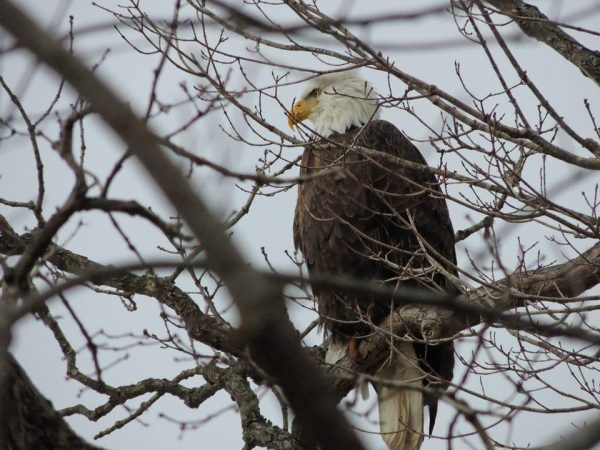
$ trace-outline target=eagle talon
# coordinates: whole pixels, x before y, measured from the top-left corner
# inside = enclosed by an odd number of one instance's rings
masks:
[[[351,338],[348,344],[348,352],[351,358],[355,360],[360,358],[359,346],[359,342],[357,338],[353,337],[354,338]]]

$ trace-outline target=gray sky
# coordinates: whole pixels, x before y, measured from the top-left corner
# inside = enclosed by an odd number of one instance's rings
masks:
[[[408,22],[381,25],[360,31],[359,36],[383,49],[401,69],[466,100],[466,96],[454,71],[457,60],[465,80],[474,93],[485,96],[497,84],[480,48],[475,45],[438,46],[432,49],[410,49],[410,44],[426,42],[442,43],[460,39],[451,16],[444,14]],[[112,449],[141,448],[150,450],[167,448],[224,450],[243,447],[236,413],[229,410],[181,435],[176,425],[158,417],[161,412],[177,420],[207,418],[230,403],[220,394],[196,411],[186,409],[178,399],[164,398],[138,421],[98,441],[99,445]],[[591,134],[591,125],[581,104],[584,97],[599,110],[600,98],[598,88],[552,50],[527,38],[513,45],[516,56],[547,97],[576,130]],[[40,390],[59,408],[81,402],[93,408],[100,400],[96,394],[81,390],[75,382],[65,380],[65,365],[59,349],[48,330],[32,318],[26,318],[16,327],[12,350]],[[157,57],[140,55],[127,48],[112,29],[100,33],[80,36],[75,40],[75,51],[91,65],[99,61],[105,48],[112,48],[98,71],[138,112],[144,109]],[[294,269],[284,252],[292,250],[292,225],[295,189],[274,197],[258,198],[250,213],[235,229],[234,238],[254,264],[265,265],[259,248],[264,247],[277,269]],[[127,314],[117,298],[80,289],[68,295],[89,330],[118,334],[129,332],[140,335],[144,329],[163,333],[158,307],[153,300],[137,297],[138,311]],[[57,242],[96,261],[104,263],[133,260],[133,256],[103,214],[93,213],[73,219],[59,234]],[[228,126],[223,114],[216,112],[187,133],[180,142],[199,154],[216,159],[233,169],[251,172],[265,148],[242,146],[227,139],[217,126]],[[35,168],[26,138],[20,140],[20,146],[0,144],[0,190],[7,199],[29,201],[35,194]],[[22,0],[18,3],[26,7],[41,23],[63,34],[67,28],[69,14],[75,17],[75,29],[112,21],[111,16],[88,1]],[[24,105],[31,111],[44,111],[55,93],[56,77],[19,52],[0,62],[0,71],[12,87],[33,73],[24,96]],[[104,374],[110,383],[130,383],[145,377],[172,377],[185,366],[174,361],[174,355],[154,347],[133,350],[129,358]],[[497,427],[494,437],[510,436],[520,444],[537,444],[581,420],[581,415],[545,416],[524,413],[510,426]],[[88,166],[105,178],[125,148],[94,118],[86,125]],[[132,198],[166,215],[170,210],[135,162],[130,161],[117,179],[111,192],[117,197]],[[222,180],[208,170],[196,170],[193,182],[216,211],[226,214],[242,205],[246,197],[230,180]],[[43,149],[47,176],[46,212],[63,202],[72,181],[62,161],[47,147]],[[516,262],[518,235],[525,244],[540,241],[540,247],[552,257],[559,259],[563,256],[540,236],[539,226],[512,225],[504,230],[501,251],[510,265]],[[139,220],[118,216],[118,220],[135,245],[142,247],[145,258],[163,254],[155,247],[168,244],[159,233]],[[387,13],[392,1],[328,1],[325,11],[336,16],[342,10],[354,17]],[[416,140],[427,139],[427,129],[403,111],[385,110],[383,116]],[[163,98],[182,98],[181,81],[191,87],[199,81],[170,69],[161,80],[159,92]],[[595,4],[595,0],[573,2],[539,1],[540,8],[557,20]],[[127,413],[121,409],[95,424],[75,415],[68,420],[78,433],[89,438]],[[552,192],[553,200],[584,206],[577,192],[589,188],[595,180],[586,174],[579,174],[578,189]],[[150,124],[159,131],[171,130],[183,122],[190,109],[183,108]],[[274,102],[265,101],[263,113],[276,127],[287,129],[284,111]],[[439,126],[439,113],[422,100],[413,102],[420,118],[434,127]],[[456,204],[450,204],[455,230],[468,226],[474,219]],[[485,386],[501,397],[511,395],[510,387],[498,376],[484,380]],[[249,76],[260,86],[271,82],[269,67],[249,69]],[[321,70],[325,66],[310,55],[294,55],[293,64]],[[169,16],[171,2],[146,2],[150,14]],[[291,306],[292,318],[298,324],[312,320],[312,314],[297,306]],[[383,93],[387,83],[382,73],[362,72]],[[297,85],[282,90],[281,99],[288,106],[302,89]],[[572,177],[573,173],[552,172],[553,162],[548,162],[550,185]],[[442,405],[436,429],[445,431],[450,417],[448,406]],[[418,9],[440,1],[403,2],[397,11]],[[597,29],[598,14],[577,19],[576,25]],[[64,319],[63,326],[75,342],[83,342],[74,323]],[[281,420],[275,402],[265,401],[264,410],[275,421]],[[416,143],[428,160],[435,164],[437,156],[426,143]],[[227,45],[239,52],[251,44],[233,36]],[[294,21],[293,14],[277,7],[274,18],[286,22]],[[377,435],[365,435],[370,449],[385,448]],[[445,441],[427,440],[423,449],[446,449]],[[22,229],[35,225],[30,217],[13,217]],[[0,112],[4,115],[11,108],[4,93],[0,94]],[[465,244],[472,253],[483,245],[476,237]],[[580,41],[598,49],[598,41],[577,33]],[[460,266],[470,271],[462,244],[459,248]],[[123,2],[97,1],[100,5],[113,9]],[[357,417],[357,426],[374,430],[374,426]],[[560,369],[551,375],[558,381],[569,376]],[[92,368],[86,352],[81,353],[83,367]],[[234,71],[232,84],[241,88],[243,81]],[[476,390],[480,381],[472,376],[467,385]],[[467,355],[471,347],[466,341],[457,348]],[[65,315],[64,307],[53,304],[55,315]],[[242,101],[253,106],[258,98],[247,95]],[[69,95],[61,100],[65,111],[73,92],[68,88]],[[404,91],[401,83],[393,83],[396,94]],[[302,150],[288,149],[290,160]],[[48,127],[48,136],[55,136],[57,128]],[[312,336],[312,343],[319,343],[320,336]],[[102,363],[111,362],[110,352]],[[525,106],[534,111],[533,101]],[[301,76],[292,72],[292,80]]]

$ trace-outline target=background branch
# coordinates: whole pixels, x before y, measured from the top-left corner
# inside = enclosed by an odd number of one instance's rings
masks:
[[[22,450],[37,449],[70,450],[74,449],[89,450],[99,450],[100,447],[89,444],[75,434],[65,421],[55,410],[50,402],[38,391],[29,378],[10,353],[4,362],[2,361],[0,370],[8,372],[7,384],[2,393],[2,402],[6,413],[0,416],[0,428],[2,432],[0,446],[4,450]]]
[[[591,79],[600,87],[600,52],[586,47],[564,31],[539,10],[536,6],[526,3],[521,0],[484,0],[489,4],[493,6],[506,15],[514,20],[524,33],[551,47],[567,60],[579,68],[585,76]]]
[[[183,217],[198,241],[202,242],[212,267],[219,273],[231,292],[243,318],[241,332],[256,362],[267,372],[278,380],[305,429],[324,449],[345,448],[349,450],[363,448],[341,413],[337,411],[331,389],[303,352],[290,324],[279,289],[250,268],[240,253],[226,237],[219,222],[206,207],[204,203],[191,189],[180,172],[158,146],[159,139],[151,133],[143,122],[135,117],[127,105],[78,60],[63,49],[58,42],[42,30],[8,0],[0,0],[0,24],[22,44],[63,77],[86,98],[90,105],[123,140],[138,158],[173,205]]]

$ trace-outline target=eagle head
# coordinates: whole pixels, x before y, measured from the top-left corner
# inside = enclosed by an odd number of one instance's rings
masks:
[[[288,124],[292,129],[297,124],[307,119],[311,122],[313,131],[325,138],[335,133],[343,133],[353,127],[361,127],[378,116],[377,96],[371,85],[354,71],[344,71],[324,74],[311,79],[303,90],[298,101],[294,103],[288,115]]]

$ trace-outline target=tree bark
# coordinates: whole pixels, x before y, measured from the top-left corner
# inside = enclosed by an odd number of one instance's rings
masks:
[[[486,0],[486,2],[513,19],[525,34],[551,47],[567,60],[578,67],[586,77],[591,79],[600,87],[600,52],[585,47],[542,13],[537,7],[526,3],[520,0]]]
[[[97,450],[101,448],[89,444],[77,435],[57,412],[52,405],[37,389],[12,355],[7,354],[6,367],[2,368],[6,372],[7,380],[3,402],[5,415],[0,418],[0,450]]]
[[[364,450],[363,446],[345,417],[336,407],[335,394],[318,369],[303,351],[288,316],[281,288],[253,269],[240,251],[226,235],[221,223],[188,183],[181,171],[168,157],[159,145],[160,139],[130,109],[126,102],[119,97],[77,58],[63,48],[60,43],[45,32],[10,0],[0,0],[0,24],[22,45],[62,77],[88,101],[91,109],[125,142],[172,205],[181,215],[196,238],[202,245],[211,269],[223,280],[240,312],[241,324],[239,331],[255,362],[278,382],[305,430],[325,449],[345,448],[349,450]],[[15,281],[25,280],[23,273],[32,268],[31,260],[33,255],[41,256],[40,249],[50,244],[52,235],[43,230],[52,223],[50,219],[38,236],[27,246],[16,265],[12,276]]]

